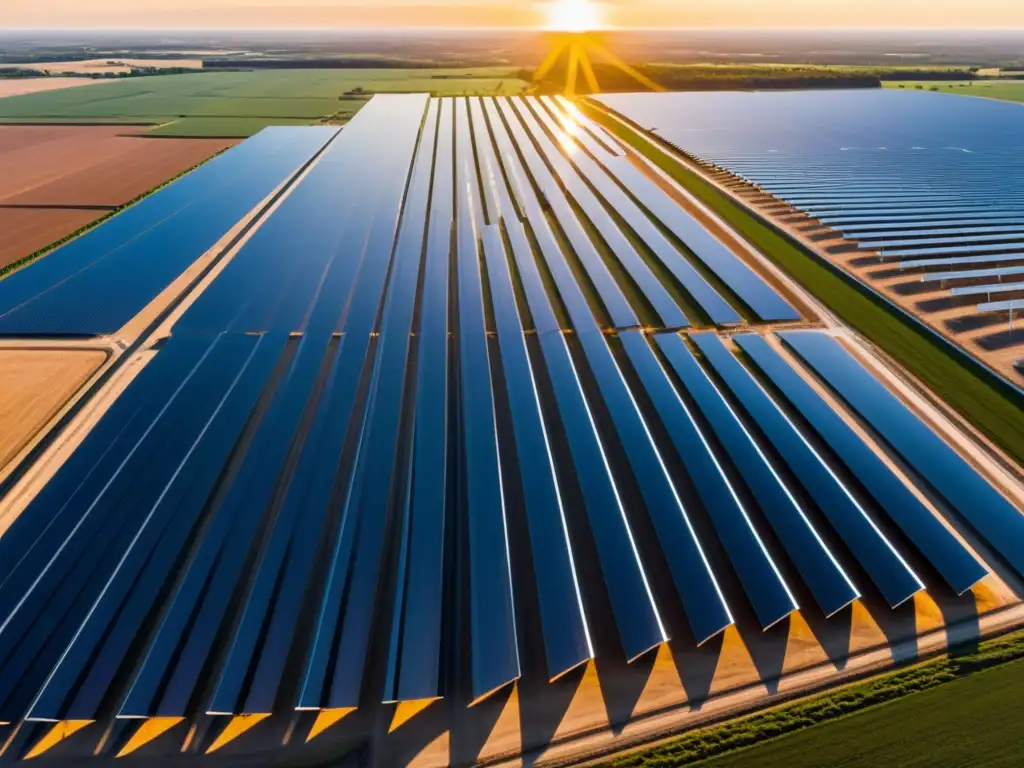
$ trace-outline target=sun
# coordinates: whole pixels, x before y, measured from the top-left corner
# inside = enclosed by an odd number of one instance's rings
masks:
[[[547,11],[548,18],[547,29],[554,31],[579,33],[597,30],[603,26],[599,9],[592,0],[555,0],[549,4]]]

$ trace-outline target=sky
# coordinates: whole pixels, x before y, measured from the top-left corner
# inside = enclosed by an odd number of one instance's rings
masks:
[[[519,27],[542,27],[547,19],[545,6],[553,0],[0,0],[0,29],[23,28],[266,28]],[[594,0],[609,26],[652,28],[843,28],[993,28],[1024,27],[1024,0],[774,0]]]

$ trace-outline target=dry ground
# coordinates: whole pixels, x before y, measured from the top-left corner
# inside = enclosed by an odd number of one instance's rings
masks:
[[[0,470],[30,442],[40,430],[103,363],[108,355],[98,350],[0,349],[0,466]]]
[[[57,90],[66,88],[91,85],[103,82],[103,80],[83,77],[41,77],[34,78],[0,79],[0,98]]]
[[[146,139],[135,134],[143,129],[111,126],[42,126],[10,125],[0,127],[0,229],[5,235],[0,241],[0,267],[24,257],[66,236],[118,206],[122,205],[235,143],[229,140]]]

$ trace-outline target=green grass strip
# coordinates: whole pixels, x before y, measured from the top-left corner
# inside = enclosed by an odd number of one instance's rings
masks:
[[[822,260],[769,223],[755,216],[705,178],[673,157],[644,135],[591,103],[584,102],[579,105],[590,116],[651,161],[700,200],[749,242],[774,262],[850,326],[895,359],[1020,464],[1024,464],[1024,400],[1021,394],[968,355],[942,339],[873,292],[854,278]]]
[[[907,668],[755,715],[690,733],[651,749],[614,758],[603,764],[615,768],[665,768],[690,764],[748,747],[889,702],[970,676],[978,672],[1024,658],[1024,633],[981,642],[977,649]]]
[[[218,152],[201,162],[185,170],[127,202],[113,208],[98,218],[67,235],[32,253],[6,265],[0,269],[0,279],[26,266],[32,262],[104,223],[114,216],[167,186],[223,153],[226,149]]]

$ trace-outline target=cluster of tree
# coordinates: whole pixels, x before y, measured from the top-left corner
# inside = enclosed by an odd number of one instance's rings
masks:
[[[273,69],[414,69],[461,68],[487,66],[471,60],[447,60],[413,59],[385,56],[339,56],[324,58],[299,57],[295,58],[270,58],[252,57],[238,58],[216,57],[203,60],[203,69],[236,70]]]
[[[634,66],[635,70],[664,88],[674,91],[801,89],[881,88],[881,80],[873,74],[816,68],[781,67],[777,68],[763,67],[680,66],[651,64]],[[626,92],[644,89],[635,77],[623,69],[611,64],[592,62],[594,73],[602,92]],[[560,92],[565,88],[567,63],[563,62],[551,71],[538,85],[539,92]],[[581,71],[576,80],[577,92],[587,92],[587,83]],[[525,70],[519,75],[527,80],[533,80],[533,71]]]
[[[40,76],[39,72],[34,70],[12,67],[4,67],[0,66],[0,79],[11,79],[32,78],[36,78]]]
[[[969,69],[919,69],[881,70],[877,72],[879,78],[884,81],[960,81],[978,79],[978,74],[975,68]]]

